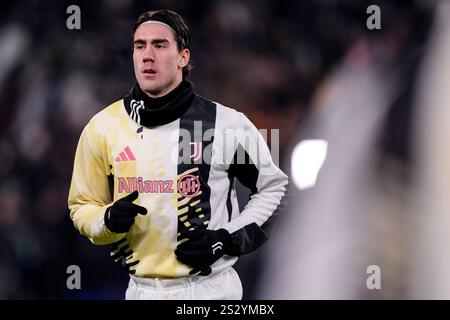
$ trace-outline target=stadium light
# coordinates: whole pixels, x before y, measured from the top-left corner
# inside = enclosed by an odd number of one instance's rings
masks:
[[[295,147],[292,154],[291,169],[292,178],[296,186],[301,190],[309,188],[315,185],[318,174],[326,158],[328,146],[328,142],[325,140],[316,139],[314,140],[304,140],[299,142]]]

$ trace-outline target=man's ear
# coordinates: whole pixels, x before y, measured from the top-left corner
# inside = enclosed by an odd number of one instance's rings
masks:
[[[187,65],[188,65],[190,57],[190,53],[189,49],[183,49],[181,53],[178,66],[179,68],[183,68]]]

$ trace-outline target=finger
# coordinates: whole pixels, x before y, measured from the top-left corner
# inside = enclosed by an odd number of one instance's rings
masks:
[[[210,266],[207,267],[202,269],[201,270],[199,274],[200,275],[206,276],[210,274],[211,274],[212,270]]]
[[[180,258],[184,260],[186,258],[188,258],[192,255],[188,252],[186,252],[177,248],[174,252],[174,253],[177,258],[177,259],[181,259]]]
[[[189,240],[187,241],[182,243],[177,246],[178,249],[182,251],[184,251],[191,252],[197,250],[202,247],[202,242],[198,240],[197,241],[193,241]]]
[[[197,268],[193,268],[189,273],[189,275],[194,275],[201,272],[201,269]]]
[[[191,252],[187,252],[177,249],[175,250],[175,254],[178,260],[183,263],[191,265],[195,264],[195,263],[198,259],[197,255]]]
[[[188,231],[182,231],[180,232],[180,236],[183,238],[187,238],[191,240],[198,240],[202,238],[206,232],[206,229],[194,229],[196,230]]]
[[[205,276],[209,275],[212,271],[211,267],[207,266],[208,267],[195,267],[188,273],[191,275],[196,275],[196,274]]]
[[[123,200],[124,200],[128,202],[132,202],[136,200],[138,198],[139,194],[137,190],[133,192],[126,196],[120,199]]]
[[[138,214],[142,214],[143,215],[147,214],[147,210],[146,208],[135,204],[130,202],[125,202],[121,203],[122,212],[126,212],[126,216],[134,217]]]
[[[133,207],[132,205],[132,210],[137,213],[142,215],[146,215],[148,211],[147,210],[146,208],[132,203]]]
[[[195,262],[190,259],[186,258],[183,256],[177,256],[177,260],[183,264],[191,266],[195,264]]]
[[[199,265],[198,260],[199,262],[199,258],[190,256],[188,255],[180,254],[177,256],[177,260],[182,263],[189,266],[194,267]]]

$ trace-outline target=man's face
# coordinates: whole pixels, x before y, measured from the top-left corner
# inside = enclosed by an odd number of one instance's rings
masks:
[[[141,89],[152,97],[160,97],[175,89],[182,80],[182,68],[187,65],[189,61],[190,54],[188,49],[184,49],[178,53],[177,45],[174,32],[163,25],[151,23],[144,23],[139,26],[134,35],[133,48],[133,59],[135,75]]]

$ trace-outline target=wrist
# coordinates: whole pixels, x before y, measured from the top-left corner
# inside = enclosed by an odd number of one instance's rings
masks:
[[[111,232],[113,232],[111,228],[111,224],[110,217],[111,206],[110,206],[106,208],[104,215],[104,223],[107,229]]]
[[[223,243],[224,249],[224,254],[231,255],[232,252],[233,242],[231,234],[226,230],[226,229],[222,228],[218,230],[217,231]]]

